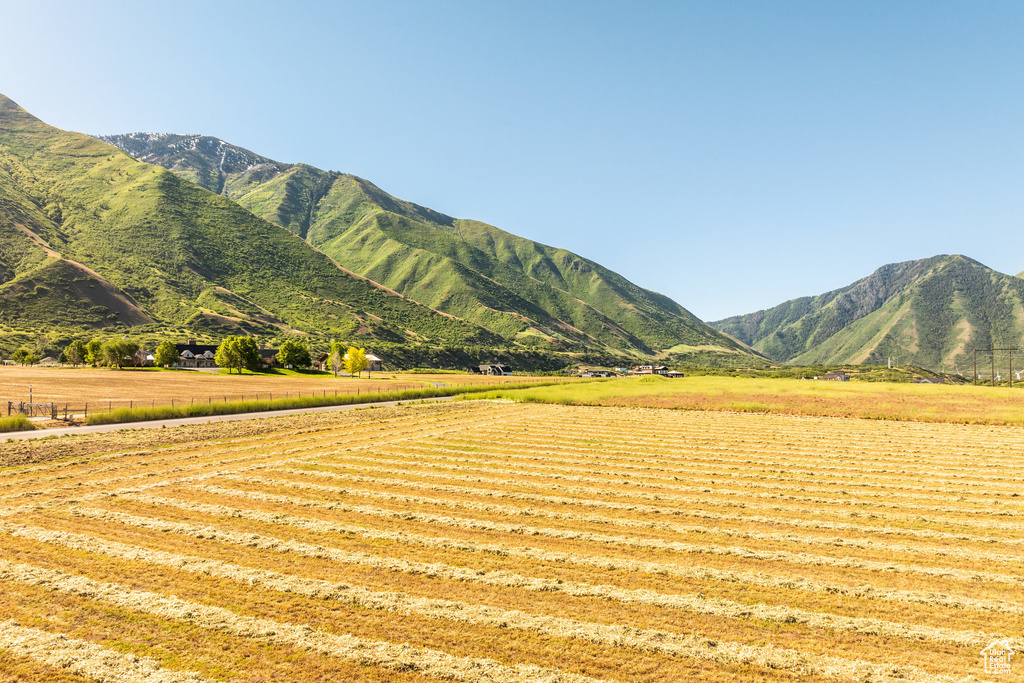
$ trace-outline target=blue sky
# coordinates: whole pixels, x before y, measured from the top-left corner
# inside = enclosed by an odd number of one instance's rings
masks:
[[[211,134],[269,157],[362,175],[393,194],[455,216],[483,220],[520,235],[575,251],[673,298],[707,321],[847,285],[885,263],[962,252],[1008,274],[1024,270],[1024,2],[516,2],[94,3],[34,1],[4,7],[4,58],[0,60],[0,91],[52,125],[89,133],[151,131]]]

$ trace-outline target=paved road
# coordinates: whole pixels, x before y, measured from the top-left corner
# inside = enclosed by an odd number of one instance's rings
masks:
[[[323,412],[352,410],[358,408],[374,406],[392,406],[412,400],[377,402],[258,412],[171,419],[150,421],[96,425],[17,432],[0,433],[0,440],[21,440],[70,435],[100,433],[131,429],[143,429],[169,427],[216,422],[222,422]],[[416,401],[439,401],[452,400],[455,396],[416,399]]]

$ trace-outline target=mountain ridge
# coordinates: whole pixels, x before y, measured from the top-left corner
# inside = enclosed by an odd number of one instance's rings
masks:
[[[1024,334],[1024,280],[992,270],[970,257],[956,254],[889,264],[847,286],[817,296],[796,298],[769,309],[708,323],[777,361],[798,364],[886,363],[889,358],[934,369],[965,364],[972,349],[1015,345]]]
[[[119,319],[124,313],[102,303],[114,294],[136,304],[148,319],[164,325],[219,332],[331,334],[389,340],[431,340],[437,343],[498,343],[499,337],[475,325],[443,315],[340,270],[325,256],[286,230],[257,217],[226,198],[214,194],[158,166],[139,162],[115,147],[85,135],[59,130],[38,119],[0,94],[0,321],[18,328],[40,326],[94,328],[147,325],[142,319]]]
[[[335,171],[325,171],[306,164],[283,164],[215,138],[193,135],[135,133],[101,137],[141,159],[157,163],[184,177],[193,177],[261,217],[293,232],[349,270],[434,309],[477,324],[519,344],[560,350],[604,346],[628,353],[657,354],[678,346],[711,346],[730,353],[749,354],[743,345],[713,330],[672,299],[643,288],[592,261],[571,252],[520,237],[478,221],[458,219],[389,194],[366,179]]]

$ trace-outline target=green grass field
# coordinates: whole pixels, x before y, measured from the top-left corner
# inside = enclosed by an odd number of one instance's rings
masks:
[[[431,398],[486,392],[488,387],[484,385],[464,385],[400,389],[371,393],[355,394],[349,393],[291,397],[287,398],[233,401],[172,405],[155,405],[151,407],[119,408],[110,411],[91,414],[86,418],[86,423],[91,425],[134,422],[257,412],[392,401],[414,401]],[[527,388],[546,385],[550,382],[525,382],[512,385],[512,387]]]
[[[649,376],[598,381],[582,384],[513,390],[494,390],[481,396],[488,398],[504,398],[525,402],[665,408],[692,410],[719,410],[745,412],[979,424],[1024,424],[1024,393],[1002,387],[862,382],[833,382],[792,379],[757,379],[706,376],[674,379]]]

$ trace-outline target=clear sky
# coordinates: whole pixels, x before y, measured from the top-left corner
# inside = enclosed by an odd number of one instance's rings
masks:
[[[52,125],[87,133],[166,132],[211,134],[274,159],[358,174],[399,197],[460,217],[482,220],[520,235],[577,252],[673,298],[707,321],[844,286],[886,263],[960,252],[1008,274],[1024,268],[1024,2],[844,1],[571,2],[567,1],[463,2],[59,2],[10,0],[1,11],[0,91]]]

